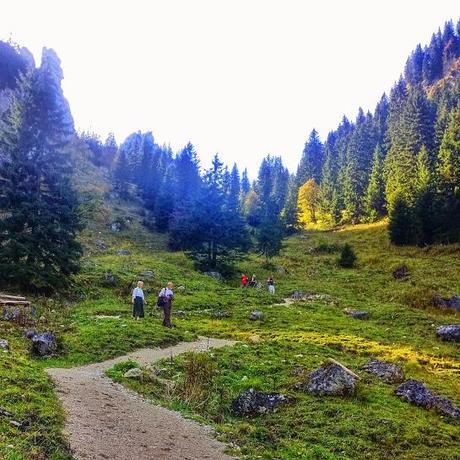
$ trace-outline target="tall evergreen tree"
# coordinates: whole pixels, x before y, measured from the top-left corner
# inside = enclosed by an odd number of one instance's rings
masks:
[[[321,180],[321,171],[323,160],[323,146],[319,138],[317,131],[313,129],[305,145],[303,152],[297,172],[297,181],[299,186],[306,182],[309,179],[313,178],[319,184]]]
[[[383,174],[383,156],[379,144],[374,151],[372,169],[365,197],[365,210],[366,216],[370,221],[374,221],[383,216],[385,212],[385,200]]]
[[[6,117],[0,137],[0,150],[6,152],[8,160],[2,169],[0,184],[0,234],[2,242],[0,246],[0,283],[47,291],[68,286],[69,276],[77,271],[81,248],[75,237],[81,226],[78,210],[77,196],[70,182],[71,167],[69,157],[64,150],[74,132],[71,114],[61,88],[62,72],[59,60],[53,50],[43,49],[41,68],[32,70],[21,82],[15,100]]]

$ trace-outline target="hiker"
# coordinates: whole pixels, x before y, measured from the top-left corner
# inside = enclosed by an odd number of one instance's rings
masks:
[[[275,294],[275,289],[273,275],[271,275],[267,280],[267,284],[269,293],[271,294]]]
[[[162,288],[159,294],[159,307],[162,303],[163,312],[164,312],[163,326],[170,328],[172,327],[171,320],[171,313],[172,301],[174,297],[173,288],[173,284],[170,280],[165,287],[166,288]]]
[[[143,289],[144,285],[143,281],[138,281],[137,286],[133,291],[132,295],[133,313],[133,317],[137,320],[144,317],[144,306],[145,302]]]
[[[257,287],[257,281],[256,276],[254,273],[251,278],[251,281],[249,283],[250,286],[254,288]]]
[[[248,278],[243,272],[241,275],[241,282],[242,288],[246,288],[248,283]]]

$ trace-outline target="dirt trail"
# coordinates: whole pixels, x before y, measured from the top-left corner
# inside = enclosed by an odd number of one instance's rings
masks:
[[[148,460],[174,460],[197,459],[228,460],[233,458],[223,453],[225,446],[214,438],[210,428],[185,419],[178,413],[152,404],[104,376],[104,372],[115,364],[131,358],[141,364],[146,364],[189,351],[198,351],[232,345],[236,342],[226,340],[201,338],[195,342],[184,342],[168,348],[142,349],[124,356],[103,362],[76,368],[67,369],[55,368],[46,370],[56,384],[58,394],[67,415],[66,430],[75,459]]]

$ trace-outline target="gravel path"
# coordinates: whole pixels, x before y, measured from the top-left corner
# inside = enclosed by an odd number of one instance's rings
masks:
[[[152,404],[104,376],[104,372],[115,364],[131,358],[141,364],[146,364],[189,351],[196,351],[232,345],[236,342],[226,340],[201,338],[195,342],[184,342],[168,348],[142,349],[124,356],[103,362],[76,368],[66,369],[54,368],[46,370],[56,384],[57,392],[67,414],[66,431],[69,437],[70,445],[76,459],[145,460],[186,460],[210,459],[215,460],[230,460],[231,457],[223,453],[225,445],[215,439],[210,428],[185,419],[178,413]]]

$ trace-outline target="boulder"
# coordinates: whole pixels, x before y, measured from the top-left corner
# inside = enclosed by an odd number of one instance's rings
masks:
[[[121,222],[117,221],[116,221],[112,223],[111,222],[110,227],[111,231],[115,233],[119,233],[122,229],[122,225]]]
[[[139,273],[139,277],[143,279],[151,279],[155,276],[153,271],[147,270],[148,271],[143,271]]]
[[[253,389],[249,389],[241,394],[232,402],[231,407],[232,412],[239,416],[245,416],[250,415],[263,414],[276,411],[280,405],[287,403],[287,397],[284,395],[276,393],[268,393],[256,391]]]
[[[182,285],[180,286],[179,286],[175,289],[179,292],[184,293],[186,291],[186,287]]]
[[[42,357],[47,356],[51,356],[55,354],[58,348],[56,336],[50,332],[45,332],[43,333],[36,334],[31,338],[32,344],[32,348],[35,353]]]
[[[107,270],[103,275],[101,280],[103,285],[108,287],[112,287],[117,286],[118,282],[118,278],[116,275],[115,276],[111,270]]]
[[[0,350],[9,350],[9,342],[5,339],[0,339]]]
[[[395,364],[375,359],[376,360],[370,360],[362,367],[367,371],[375,375],[385,382],[390,384],[403,382],[404,378],[404,373],[401,367]]]
[[[340,363],[331,359],[329,361],[310,374],[307,382],[306,389],[310,394],[340,396],[347,396],[352,395],[355,391],[359,377],[350,370]]]
[[[120,256],[129,255],[130,255],[130,251],[126,249],[120,249],[116,251],[116,254]]]
[[[460,418],[460,409],[457,408],[446,398],[438,396],[425,386],[422,382],[414,380],[408,380],[403,383],[396,389],[395,394],[402,399],[413,404],[423,407],[426,409],[430,409],[434,408],[444,415],[445,415],[455,418]]]
[[[306,294],[304,292],[300,291],[294,291],[291,296],[292,299],[295,300],[302,300],[303,298]]]
[[[139,368],[132,368],[130,369],[124,373],[123,377],[126,378],[140,378],[142,375],[142,370]]]
[[[97,248],[96,249],[103,251],[107,249],[107,245],[106,244],[103,240],[98,239],[93,241],[93,245]]]
[[[432,301],[433,306],[440,308],[446,309],[450,309],[456,311],[460,311],[460,298],[456,295],[451,296],[450,298],[446,297],[443,297],[439,294],[437,294],[433,296]]]
[[[253,310],[250,315],[249,319],[253,321],[262,320],[264,316],[263,312],[257,310]]]
[[[458,325],[447,325],[438,327],[436,331],[437,335],[441,340],[448,341],[460,342],[460,324],[456,324]]]
[[[368,319],[369,317],[369,313],[364,311],[360,311],[352,309],[347,308],[342,311],[347,315],[357,319]]]
[[[411,275],[407,266],[403,264],[404,265],[399,266],[392,272],[394,279],[398,280],[402,280],[406,279]]]
[[[30,340],[31,339],[36,335],[37,335],[37,332],[34,330],[28,330],[24,333],[24,337],[25,337]]]
[[[214,271],[207,271],[209,272],[204,272],[204,276],[205,275],[209,277],[213,278],[219,281],[221,281],[223,278],[221,274],[221,273]]]

